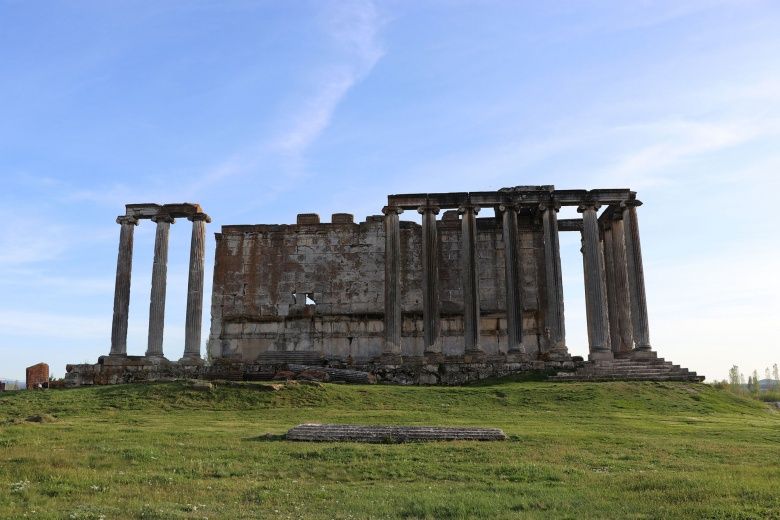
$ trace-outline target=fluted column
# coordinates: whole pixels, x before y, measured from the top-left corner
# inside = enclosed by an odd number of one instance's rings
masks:
[[[596,360],[613,359],[613,357],[608,345],[609,326],[606,311],[606,297],[600,258],[600,252],[599,227],[597,217],[598,204],[592,203],[582,204],[577,210],[583,214],[583,255],[586,292],[586,309],[590,350],[589,360]]]
[[[615,211],[613,215],[613,219],[611,223],[612,237],[612,247],[614,262],[615,297],[617,313],[618,333],[617,337],[618,345],[617,351],[624,352],[631,351],[633,344],[633,330],[631,320],[631,300],[629,290],[629,284],[627,268],[624,229],[625,229],[621,211]],[[613,342],[613,351],[616,350]]]
[[[610,346],[614,354],[620,353],[620,333],[616,285],[616,268],[614,258],[614,247],[613,232],[610,221],[606,221],[603,231],[603,237],[601,253],[604,259],[608,317],[610,334]]]
[[[554,201],[547,204],[542,204],[539,209],[542,213],[543,232],[544,236],[546,313],[546,333],[549,337],[550,347],[550,353],[564,356],[568,355],[565,338],[565,326],[562,275],[557,214],[561,204]]]
[[[185,330],[185,343],[184,354],[180,362],[202,362],[200,351],[203,298],[205,247],[205,224],[211,220],[205,213],[198,213],[187,218],[192,222],[192,231],[190,257]]]
[[[464,341],[466,354],[476,354],[482,352],[480,345],[480,317],[479,294],[479,283],[476,247],[476,216],[481,208],[470,204],[466,204],[457,209],[462,218],[461,224],[462,230],[462,249],[461,253],[462,263],[461,269],[464,304]]]
[[[156,224],[156,228],[150,302],[147,357],[163,357],[163,344],[164,322],[167,281],[168,246],[170,226],[175,220],[168,215],[159,215],[151,218]]]
[[[519,236],[518,229],[518,206],[511,204],[499,205],[502,217],[505,258],[505,281],[508,354],[517,354],[525,352],[522,342],[522,306],[520,286],[518,247]]]
[[[134,227],[138,224],[138,218],[131,216],[119,216],[116,220],[121,227],[116,274],[110,356],[125,356],[127,352],[128,314],[129,309],[132,263]]]
[[[438,207],[428,205],[418,208],[418,212],[422,215],[422,233],[423,299],[423,326],[425,349],[425,354],[440,354],[442,350],[440,339],[440,325],[438,269],[438,242],[436,216],[439,212]]]
[[[631,316],[633,327],[633,337],[635,345],[634,351],[640,356],[651,351],[647,308],[641,248],[638,226],[636,207],[642,204],[639,200],[631,200],[623,203],[623,217],[627,267],[631,305]]]
[[[399,216],[404,210],[395,206],[387,206],[382,210],[385,217],[385,285],[384,289],[385,317],[385,341],[383,355],[389,362],[399,357],[401,353],[402,316],[401,309],[400,238],[400,225]]]

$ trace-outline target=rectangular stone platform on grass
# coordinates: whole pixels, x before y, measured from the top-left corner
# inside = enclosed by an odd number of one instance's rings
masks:
[[[393,443],[431,441],[475,440],[480,441],[497,441],[508,439],[501,429],[493,428],[449,427],[407,426],[372,426],[341,424],[301,424],[289,430],[285,436],[286,440],[318,442],[348,442]]]

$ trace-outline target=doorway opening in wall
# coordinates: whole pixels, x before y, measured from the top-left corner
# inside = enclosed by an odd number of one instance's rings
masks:
[[[583,261],[581,250],[581,234],[575,231],[559,232],[564,301],[566,338],[566,343],[571,356],[581,356],[587,360],[589,349],[587,334],[587,324],[585,306],[585,295]],[[558,219],[578,219],[583,216],[576,211],[576,207],[562,207],[558,215]]]

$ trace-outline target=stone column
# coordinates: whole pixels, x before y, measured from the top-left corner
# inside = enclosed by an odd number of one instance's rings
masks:
[[[205,224],[211,220],[205,213],[198,213],[187,218],[192,222],[192,231],[189,272],[185,330],[185,343],[184,354],[179,362],[192,363],[198,363],[202,362],[200,351],[202,317],[204,274],[205,240]]]
[[[170,226],[175,220],[168,215],[158,215],[150,219],[156,223],[156,229],[150,301],[148,343],[145,356],[163,358],[163,339],[167,278],[168,245]]]
[[[461,269],[462,273],[462,283],[464,303],[464,332],[465,354],[470,355],[481,354],[480,339],[479,273],[477,263],[476,240],[476,216],[481,208],[470,204],[462,205],[457,212],[462,215],[462,249],[461,253],[462,261]]]
[[[119,216],[116,220],[120,227],[120,238],[117,263],[111,341],[110,356],[126,356],[127,350],[128,314],[129,306],[131,279],[134,229],[138,222],[138,218],[131,216]]]
[[[518,206],[510,204],[499,205],[499,210],[502,214],[503,233],[505,254],[505,280],[508,354],[519,354],[525,352],[522,342],[522,306],[520,284],[518,246],[519,237],[518,228]]]
[[[550,343],[550,354],[560,357],[568,357],[565,336],[564,304],[557,213],[561,205],[553,200],[539,207],[542,214],[544,241],[545,268],[546,320],[545,331]]]
[[[436,356],[442,353],[440,338],[440,308],[438,276],[438,242],[436,216],[439,212],[438,207],[428,205],[418,208],[418,212],[422,215],[422,244],[423,252],[422,256],[423,276],[423,327],[425,348],[424,353]]]
[[[609,330],[608,318],[605,311],[606,305],[606,297],[603,280],[602,263],[600,259],[600,251],[599,228],[597,216],[597,211],[600,205],[595,203],[588,203],[581,205],[577,210],[583,214],[583,255],[586,292],[586,309],[590,349],[589,360],[608,360],[614,358],[609,348],[608,338]]]
[[[609,323],[610,337],[610,346],[614,354],[620,353],[620,331],[617,304],[616,283],[615,284],[616,272],[614,258],[614,243],[611,222],[608,220],[604,222],[602,248],[601,253],[604,260],[604,266],[607,300],[607,310]]]
[[[623,217],[627,268],[631,306],[631,316],[633,327],[633,337],[635,345],[634,354],[638,357],[644,357],[651,354],[647,308],[640,239],[639,234],[636,207],[641,205],[641,201],[631,200],[623,203]]]
[[[618,335],[618,351],[627,352],[631,350],[633,345],[633,332],[631,320],[631,302],[627,268],[624,229],[624,224],[621,211],[614,211],[612,223],[611,222],[615,278],[615,304],[617,311]]]
[[[404,209],[394,206],[387,206],[382,210],[385,217],[385,283],[384,290],[385,318],[384,322],[385,330],[385,342],[382,356],[385,363],[394,364],[400,362],[401,348],[402,316],[401,310],[400,237],[400,225],[399,216]]]

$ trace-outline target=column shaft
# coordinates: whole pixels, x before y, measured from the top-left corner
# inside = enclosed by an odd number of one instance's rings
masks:
[[[156,229],[150,300],[148,343],[146,356],[153,357],[163,357],[163,341],[165,308],[167,281],[168,246],[170,226],[174,219],[166,215],[161,215],[151,219],[156,223]]]
[[[609,325],[606,311],[606,297],[603,279],[602,263],[600,259],[600,250],[599,229],[597,217],[597,206],[591,204],[580,206],[579,211],[583,213],[583,255],[585,275],[586,295],[586,309],[590,347],[590,359],[612,359],[612,354],[608,346]]]
[[[440,309],[438,274],[438,242],[436,216],[440,208],[429,206],[418,208],[418,212],[422,214],[422,235],[423,293],[423,326],[425,349],[425,353],[441,353],[440,330]]]
[[[117,223],[121,225],[115,286],[110,355],[115,356],[123,356],[127,354],[127,342],[128,320],[132,264],[134,227],[139,223],[135,217],[121,216],[117,218]]]
[[[401,308],[400,239],[400,229],[399,214],[403,211],[399,208],[387,206],[382,210],[385,215],[385,283],[384,292],[385,314],[385,341],[383,355],[400,356],[401,350],[402,317]]]
[[[602,248],[600,252],[604,262],[604,268],[607,299],[607,311],[609,322],[610,338],[610,346],[614,354],[618,353],[620,344],[620,332],[615,279],[616,275],[614,257],[614,244],[612,228],[608,224],[603,231],[603,235]]]
[[[631,201],[623,208],[623,215],[627,268],[631,301],[631,316],[633,327],[633,334],[636,351],[651,351],[645,287],[640,239],[639,234],[636,207],[639,201]]]
[[[544,239],[545,268],[546,326],[551,351],[565,356],[567,352],[565,337],[565,326],[562,276],[557,215],[558,205],[541,205]]]
[[[192,231],[190,257],[185,330],[185,343],[184,354],[181,361],[201,361],[200,352],[203,298],[205,247],[205,225],[210,220],[207,215],[200,213],[188,218],[192,223]]]
[[[519,240],[517,207],[512,205],[503,205],[498,208],[502,213],[505,267],[506,309],[508,353],[517,353],[525,351],[522,344],[522,306],[520,286],[518,245]]]
[[[478,267],[476,261],[476,218],[479,208],[470,204],[461,207],[458,211],[462,216],[462,253],[462,283],[464,303],[464,340],[466,353],[476,353],[481,352],[480,341],[480,321],[479,288]]]
[[[615,275],[615,293],[618,323],[618,351],[623,352],[631,351],[633,345],[633,332],[631,320],[631,302],[627,268],[624,229],[624,223],[621,215],[618,211],[619,218],[613,217],[612,226],[613,251]]]

